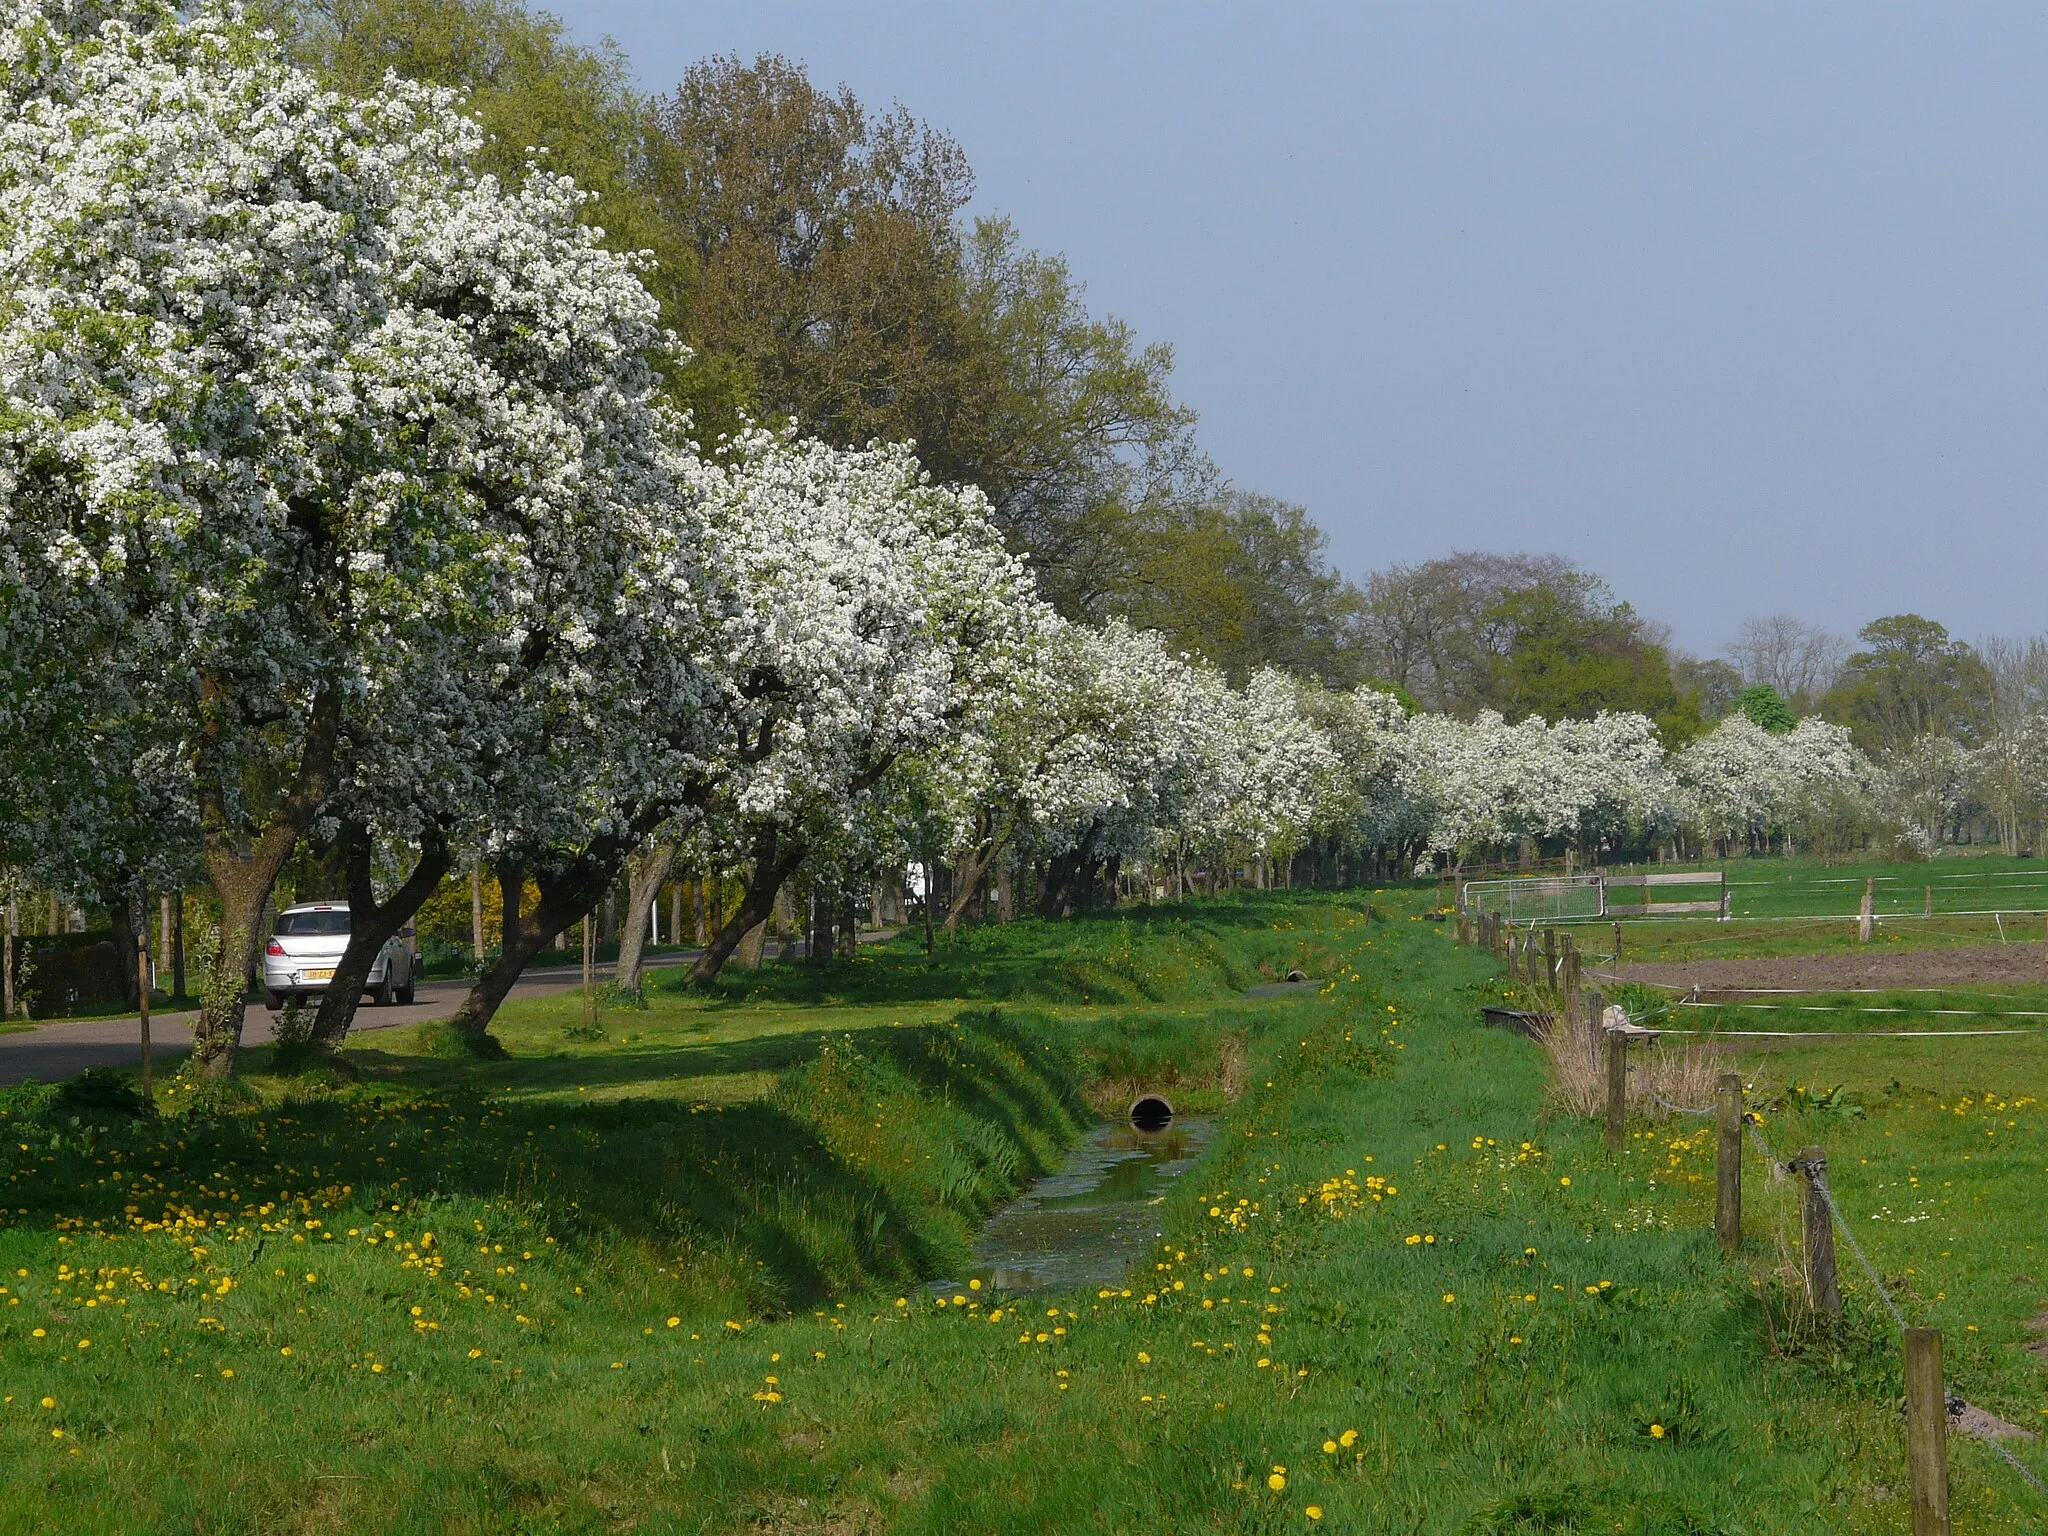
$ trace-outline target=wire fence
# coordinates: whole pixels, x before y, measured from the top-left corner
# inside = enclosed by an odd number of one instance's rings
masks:
[[[1864,1275],[1893,1320],[1902,1338],[1909,1326],[1901,1310],[1837,1202],[1828,1179],[1825,1164],[1798,1159],[1781,1162],[1764,1137],[1755,1115],[1744,1113],[1744,1124],[1776,1179],[1795,1172],[1806,1177],[1829,1210],[1831,1221],[1841,1232]],[[1964,1427],[1992,1449],[2047,1502],[2048,1483],[2022,1462],[1988,1429],[1970,1430],[1966,1423]],[[1960,1421],[1971,1406],[1962,1397],[1951,1395],[1946,1404],[1950,1419]]]

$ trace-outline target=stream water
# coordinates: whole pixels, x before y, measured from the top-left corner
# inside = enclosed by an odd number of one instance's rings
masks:
[[[955,1295],[971,1277],[998,1292],[1100,1286],[1116,1281],[1164,1234],[1158,1211],[1172,1185],[1207,1145],[1214,1128],[1209,1120],[1175,1118],[1164,1130],[1142,1131],[1125,1121],[1097,1127],[1068,1157],[1062,1168],[1037,1180],[1030,1190],[991,1217],[975,1247],[973,1268],[957,1279],[932,1284],[933,1294]]]

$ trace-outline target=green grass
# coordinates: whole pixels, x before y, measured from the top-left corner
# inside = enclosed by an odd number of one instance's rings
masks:
[[[1724,1263],[1707,1229],[1712,1151],[1688,1124],[1641,1128],[1623,1157],[1601,1152],[1594,1127],[1544,1113],[1545,1058],[1530,1042],[1475,1022],[1499,967],[1418,918],[1423,892],[1357,900],[1273,894],[1111,918],[970,932],[929,965],[907,940],[821,973],[774,966],[702,996],[657,986],[645,1010],[608,1010],[603,1040],[573,1040],[574,996],[507,1010],[508,1061],[480,1066],[434,1058],[418,1032],[378,1032],[348,1085],[255,1078],[256,1103],[152,1124],[71,1115],[43,1094],[17,1093],[0,1123],[8,1223],[0,1232],[0,1449],[11,1482],[0,1529],[272,1531],[1051,1531],[1690,1532],[1897,1531],[1904,1522],[1896,1353],[1859,1290],[1841,1350],[1791,1336],[1774,1270],[1787,1212],[1758,1171],[1746,1261]],[[1867,1199],[1902,1144],[1948,1202],[1927,1221],[1874,1234],[1881,1264],[1914,1266],[1949,1337],[1955,1387],[2014,1418],[2031,1402],[2015,1273],[2039,1272],[2044,1121],[2014,1096],[2042,1080],[2040,1056],[1978,1043],[1905,1076],[1878,1040],[1867,1064],[1775,1054],[1754,1066],[1850,1083],[1864,1113],[1770,1117],[1774,1141],[1827,1140],[1845,1197]],[[1138,1081],[1223,1117],[1210,1150],[1160,1210],[1167,1241],[1121,1287],[1020,1299],[933,1295],[918,1282],[957,1264],[978,1219]],[[1957,1445],[1958,1530],[2043,1529],[1981,1448]],[[1328,982],[1319,992],[1246,1001],[1241,989],[1298,965]]]

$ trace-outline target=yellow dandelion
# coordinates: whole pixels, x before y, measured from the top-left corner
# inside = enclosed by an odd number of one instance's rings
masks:
[[[1660,1423],[1654,1423],[1649,1426],[1649,1431],[1653,1438],[1661,1439],[1665,1437],[1666,1431],[1664,1426]]]
[[[1320,1506],[1311,1504],[1306,1507],[1305,1512],[1307,1519],[1314,1521],[1321,1521],[1323,1512]]]
[[[54,1397],[46,1396],[41,1399],[41,1407],[45,1409],[53,1409],[57,1406]]]
[[[1286,1478],[1284,1474],[1276,1471],[1268,1476],[1267,1482],[1270,1489],[1276,1492],[1282,1491],[1286,1486]]]

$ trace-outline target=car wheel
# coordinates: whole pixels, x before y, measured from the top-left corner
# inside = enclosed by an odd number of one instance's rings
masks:
[[[414,1003],[416,992],[416,973],[410,962],[407,967],[406,979],[402,987],[397,989],[397,1001],[402,1005],[409,1006]]]
[[[371,990],[375,1005],[379,1007],[390,1007],[394,1000],[394,990],[390,976],[390,969],[387,967],[384,979]]]
[[[280,1011],[284,1007],[286,999],[282,994],[265,988],[264,999],[268,1010],[274,1013]]]

